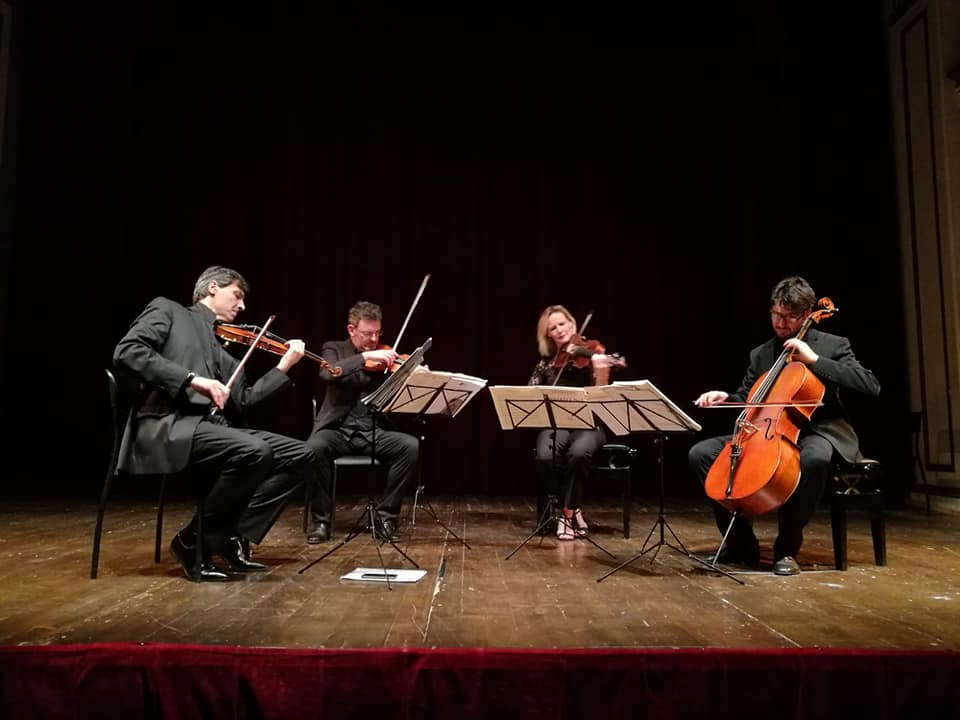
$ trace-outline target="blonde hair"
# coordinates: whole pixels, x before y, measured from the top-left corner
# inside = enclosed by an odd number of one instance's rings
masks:
[[[561,313],[572,323],[574,332],[577,333],[577,325],[576,321],[570,312],[563,305],[550,305],[542,313],[537,324],[537,343],[539,352],[542,357],[551,357],[555,355],[557,351],[556,343],[550,338],[548,333],[549,327],[549,319],[552,314],[557,312]]]

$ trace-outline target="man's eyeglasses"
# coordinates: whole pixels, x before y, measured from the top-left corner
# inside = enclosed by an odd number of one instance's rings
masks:
[[[369,340],[378,337],[382,334],[382,330],[366,331],[356,330],[356,334],[365,340]]]
[[[803,313],[782,313],[771,310],[770,315],[771,319],[776,321],[777,320],[789,322],[795,322],[799,320],[803,317]]]

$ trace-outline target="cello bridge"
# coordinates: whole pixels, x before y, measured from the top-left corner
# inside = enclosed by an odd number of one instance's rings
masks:
[[[759,432],[759,428],[752,423],[748,421],[744,420],[739,423],[738,430],[740,432],[745,432],[751,435],[757,432]]]

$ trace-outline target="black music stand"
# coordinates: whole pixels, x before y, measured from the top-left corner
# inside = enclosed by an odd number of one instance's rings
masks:
[[[422,449],[426,439],[426,420],[427,416],[455,417],[462,409],[486,384],[486,380],[459,374],[427,370],[421,367],[411,374],[386,408],[384,412],[412,414],[417,417],[420,424],[420,441]],[[424,500],[423,508],[437,524],[468,549],[472,549],[468,543],[442,521],[428,500]],[[422,479],[422,452],[418,472],[418,484],[414,496],[411,525],[416,525],[416,508],[425,489]]]
[[[551,444],[553,472],[558,472],[556,450],[556,431],[560,429],[577,430],[596,430],[596,423],[582,388],[543,386],[494,386],[490,388],[502,429],[508,430],[526,428],[553,430],[553,440]],[[560,504],[557,495],[548,494],[546,504],[539,518],[536,528],[505,557],[507,561],[552,522],[560,522]],[[588,535],[575,535],[575,540],[587,541],[612,558],[617,559],[614,555]]]
[[[586,389],[595,413],[618,435],[635,434],[653,434],[658,449],[659,501],[658,516],[646,537],[639,553],[598,578],[598,583],[652,551],[650,562],[654,561],[661,547],[665,546],[742,583],[743,582],[721,569],[689,552],[667,520],[664,507],[665,495],[665,467],[664,446],[669,435],[699,431],[702,427],[684,413],[648,380],[619,382],[608,386]],[[668,540],[667,531],[675,544]],[[658,537],[651,543],[656,532]]]
[[[338,544],[299,570],[297,574],[303,574],[314,565],[331,555],[350,542],[361,535],[369,535],[377,551],[382,571],[382,577],[386,582],[389,591],[393,589],[389,579],[397,577],[388,572],[380,549],[383,544],[387,543],[418,570],[420,566],[412,559],[391,539],[387,535],[376,509],[375,490],[371,483],[367,504],[358,516],[352,528]],[[423,345],[415,350],[398,370],[391,375],[379,388],[360,400],[369,409],[372,421],[371,446],[371,470],[375,468],[376,450],[376,434],[378,418],[402,386],[405,381],[423,361],[424,354],[432,344],[432,338],[428,338]],[[378,540],[378,534],[387,540]],[[375,477],[377,473],[371,471],[371,477]]]

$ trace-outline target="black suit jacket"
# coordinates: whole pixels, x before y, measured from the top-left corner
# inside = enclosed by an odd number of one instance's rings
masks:
[[[142,474],[174,473],[183,469],[188,463],[194,430],[203,417],[209,413],[212,404],[207,397],[187,387],[186,380],[190,371],[204,377],[215,378],[218,370],[225,384],[239,363],[221,347],[214,334],[215,314],[200,302],[188,308],[160,296],[149,303],[116,347],[114,354],[114,365],[137,378],[143,385],[122,440],[118,467],[127,472]],[[224,414],[235,423],[239,422],[244,410],[292,382],[287,375],[274,368],[251,387],[247,387],[242,370],[231,389],[231,396]]]
[[[380,386],[387,378],[386,373],[370,373],[364,370],[362,353],[356,349],[351,341],[347,339],[342,341],[327,341],[321,348],[321,356],[335,367],[339,366],[342,370],[342,374],[335,377],[321,367],[320,375],[327,385],[324,400],[315,418],[314,431],[325,429],[339,429],[353,407],[364,397]],[[393,429],[392,425],[386,417],[378,421],[386,429]]]
[[[874,397],[879,396],[880,386],[873,373],[858,362],[847,338],[811,329],[804,340],[820,358],[808,368],[825,384],[826,390],[823,401],[823,406],[816,409],[806,430],[820,435],[828,440],[839,454],[847,461],[854,462],[860,458],[858,440],[840,396],[841,389],[865,394]],[[737,391],[727,399],[732,402],[743,402],[757,379],[773,366],[783,349],[783,341],[775,337],[751,351],[749,367]]]

